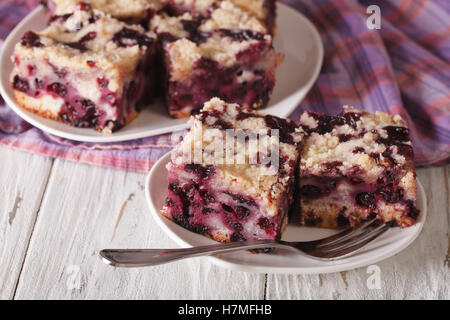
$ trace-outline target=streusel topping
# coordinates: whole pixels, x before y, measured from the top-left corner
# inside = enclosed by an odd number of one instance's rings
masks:
[[[255,17],[233,5],[233,3],[229,1],[224,1],[220,3],[220,7],[212,12],[211,17],[202,24],[199,29],[201,31],[208,31],[220,29],[241,30],[251,30],[257,32],[263,33],[267,33],[266,27]]]

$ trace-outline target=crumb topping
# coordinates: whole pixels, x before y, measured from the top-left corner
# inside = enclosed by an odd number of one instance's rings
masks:
[[[83,0],[83,3],[87,4],[91,7],[102,11],[109,14],[114,17],[121,19],[126,19],[135,18],[140,19],[145,18],[148,14],[148,10],[157,11],[161,10],[168,0],[117,0],[113,1],[107,0]],[[56,6],[55,15],[62,15],[73,11],[74,5],[80,4],[80,0],[51,0]]]
[[[232,1],[223,1],[217,9],[212,12],[211,17],[202,24],[199,29],[202,31],[210,31],[219,29],[242,30],[251,30],[257,32],[263,33],[267,33],[266,27],[254,16],[244,11],[233,5]]]
[[[190,13],[186,13],[181,16],[175,17],[168,16],[168,15],[164,13],[159,15],[155,15],[152,19],[150,23],[150,29],[154,31],[159,34],[164,33],[168,33],[173,35],[179,38],[187,38],[190,34],[184,27],[183,21],[192,21],[192,17]]]
[[[267,13],[265,9],[265,2],[268,0],[230,0],[234,5],[240,8],[249,12],[254,15],[259,19],[263,19],[265,18]]]
[[[306,111],[301,117],[301,126],[309,135],[305,142],[302,152],[301,163],[301,170],[305,170],[315,175],[319,175],[326,170],[331,171],[326,167],[331,163],[342,174],[353,171],[355,166],[361,167],[373,181],[388,167],[397,165],[402,166],[412,161],[409,151],[412,147],[405,121],[398,115],[394,116],[381,112],[373,114],[346,106],[340,115],[332,117]],[[388,130],[398,132],[397,136]],[[388,128],[400,128],[395,131]]]
[[[170,58],[171,77],[170,81],[178,81],[188,76],[192,68],[193,63],[201,58],[201,52],[198,47],[195,43],[187,39],[183,38],[171,43],[166,44],[166,49]]]
[[[206,14],[217,2],[217,0],[173,0],[176,6],[184,8],[186,10],[188,10],[192,13]]]

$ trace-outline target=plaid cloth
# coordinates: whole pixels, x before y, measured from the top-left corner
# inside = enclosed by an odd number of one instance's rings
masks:
[[[401,114],[409,123],[415,151],[416,166],[426,166],[449,163],[450,153],[450,2],[446,0],[300,0],[288,0],[284,2],[300,11],[312,21],[320,32],[325,49],[325,59],[319,78],[307,97],[289,118],[298,120],[302,111],[308,109],[333,114],[338,113],[343,105],[347,104],[373,112],[377,110]],[[120,143],[97,144],[76,142],[51,136],[24,122],[9,109],[0,98],[0,145],[53,157],[133,171],[147,172],[156,160],[175,146],[170,135],[164,135]],[[37,4],[39,0],[2,0],[0,4],[0,39],[4,39],[16,24]],[[367,7],[374,4],[381,8],[381,30],[369,30],[365,24],[368,18]]]

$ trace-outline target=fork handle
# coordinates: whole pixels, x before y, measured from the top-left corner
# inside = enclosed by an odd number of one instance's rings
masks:
[[[243,242],[236,242],[203,246],[177,249],[105,249],[99,252],[104,262],[115,267],[136,267],[153,266],[181,259],[206,255],[229,252],[247,249],[257,249],[273,247],[286,247],[280,243],[273,240],[250,240]]]

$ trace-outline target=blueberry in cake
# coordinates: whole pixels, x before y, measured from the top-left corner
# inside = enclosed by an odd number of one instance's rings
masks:
[[[294,122],[269,115],[263,115],[235,104],[228,104],[217,98],[212,98],[198,114],[191,117],[191,127],[184,139],[174,150],[168,167],[168,197],[162,211],[163,215],[189,230],[205,235],[222,242],[237,241],[248,239],[278,239],[287,224],[288,212],[292,203],[295,184],[295,174],[299,159],[299,150],[303,136]]]
[[[139,107],[150,96],[152,77],[148,74],[154,59],[156,47],[156,39],[153,33],[145,31],[141,26],[129,25],[114,19],[101,11],[96,10],[85,4],[77,4],[58,16],[53,16],[48,27],[40,32],[27,32],[16,46],[13,55],[14,68],[11,77],[12,85],[18,102],[22,107],[48,118],[59,120],[78,127],[94,127],[101,131],[109,132],[117,130],[135,117]]]
[[[165,68],[165,97],[170,115],[177,118],[186,117],[202,108],[204,102],[214,97],[218,97],[230,103],[236,103],[244,107],[255,109],[266,107],[275,83],[275,70],[285,57],[281,54],[276,53],[272,45],[272,37],[261,22],[235,6],[229,1],[223,1],[217,9],[212,12],[209,18],[198,20],[191,13],[187,12],[180,16],[171,16],[164,14],[155,16],[150,23],[150,29],[157,33],[161,46]]]
[[[418,217],[419,212],[416,207],[416,177],[413,161],[413,151],[406,122],[398,115],[393,116],[380,112],[373,115],[367,112],[349,107],[345,107],[338,116],[333,116],[307,111],[301,116],[301,126],[307,134],[301,156],[298,184],[298,192],[300,200],[301,224],[311,226],[329,227],[333,228],[337,227],[354,226],[362,221],[375,217],[401,227],[406,227],[414,224]]]

